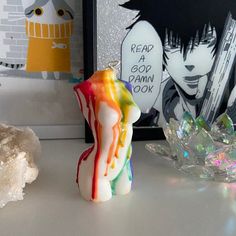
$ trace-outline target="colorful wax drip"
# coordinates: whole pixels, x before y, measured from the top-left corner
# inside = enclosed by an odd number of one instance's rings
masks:
[[[140,116],[140,111],[132,97],[130,85],[117,79],[115,73],[112,69],[98,71],[88,80],[74,87],[80,105],[80,109],[88,122],[93,134],[95,142],[93,146],[83,152],[78,163],[77,182],[82,196],[87,200],[98,202],[109,200],[113,194],[127,194],[131,188],[132,176],[130,168],[130,161],[132,149],[131,146],[132,133],[133,133],[132,125]]]
[[[185,113],[179,122],[173,119],[172,118],[164,131],[167,140],[170,145],[169,147],[164,145],[152,144],[147,144],[146,147],[152,153],[160,155],[172,163],[177,168],[181,171],[190,175],[206,179],[212,179],[225,182],[231,182],[236,181],[236,134],[233,123],[229,116],[225,113],[220,116],[213,124],[211,128],[202,116],[195,119],[189,113]]]

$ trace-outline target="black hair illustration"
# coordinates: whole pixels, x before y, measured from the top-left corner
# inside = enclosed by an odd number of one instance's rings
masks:
[[[131,0],[121,5],[121,6],[131,10],[136,10],[140,12],[137,15],[137,20],[128,28],[131,28],[138,21],[145,20],[152,24],[158,33],[163,44],[164,44],[167,35],[169,43],[176,45],[180,44],[181,48],[185,53],[188,45],[192,41],[192,45],[197,44],[207,35],[208,27],[213,31],[213,27],[216,30],[217,40],[215,48],[217,48],[224,28],[225,22],[229,13],[233,14],[233,19],[236,15],[236,0],[150,0],[146,1],[140,0]]]
[[[225,26],[227,17],[231,14],[233,19],[236,19],[236,0],[150,0],[146,1],[142,0],[130,0],[125,3],[120,5],[121,6],[128,9],[138,11],[137,15],[133,24],[128,27],[130,30],[138,21],[148,21],[156,30],[161,40],[164,49],[163,54],[163,71],[166,68],[170,76],[163,85],[162,96],[160,97],[162,105],[159,112],[163,115],[167,123],[170,118],[175,118],[180,117],[181,113],[185,111],[193,112],[194,116],[200,115],[206,94],[205,91],[212,67]],[[208,62],[207,66],[201,71],[201,63],[195,65],[196,61],[187,61],[187,55],[200,45],[207,45],[211,52],[204,51],[212,58]],[[179,70],[183,72],[182,74],[175,73],[173,65],[174,61],[169,58],[173,51],[178,51],[174,48],[179,48],[183,56],[183,61],[179,61],[180,65]],[[227,99],[234,85],[234,78],[230,79],[224,90],[225,99]],[[227,101],[222,103],[220,108],[220,112],[224,112],[227,105]],[[199,86],[200,81],[206,81],[205,86]],[[190,79],[194,81],[195,85],[191,84]],[[195,75],[199,75],[199,80],[196,79]],[[233,111],[232,108],[227,111]],[[191,69],[196,68],[196,71]]]
[[[53,5],[59,16],[60,16],[65,20],[73,20],[74,18],[74,12],[72,8],[63,0],[52,0]],[[32,5],[25,9],[25,13],[26,17],[31,18],[34,14],[36,8],[39,12],[41,10],[38,8],[42,7],[47,4],[50,0],[36,0]]]

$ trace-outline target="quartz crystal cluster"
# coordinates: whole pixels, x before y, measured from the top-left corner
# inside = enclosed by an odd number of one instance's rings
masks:
[[[147,144],[146,147],[150,152],[162,157],[166,159],[172,163],[174,167],[187,174],[196,177],[204,179],[209,179],[226,182],[231,182],[236,181],[236,134],[233,123],[229,116],[225,113],[218,117],[211,127],[207,123],[202,116],[195,119],[190,114],[186,112],[180,121],[177,121],[171,118],[164,131],[169,146],[157,144]]]
[[[41,151],[39,140],[32,130],[28,128],[22,129],[18,129],[14,127],[0,124],[0,208],[4,207],[8,202],[13,201],[22,200],[24,194],[23,189],[26,183],[31,183],[37,178],[38,174],[38,169],[34,162],[34,158],[36,158],[40,155]]]

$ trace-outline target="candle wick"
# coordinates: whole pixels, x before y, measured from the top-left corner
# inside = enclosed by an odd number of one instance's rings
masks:
[[[114,60],[116,61],[112,61],[108,63],[108,65],[107,69],[110,69],[114,71],[116,75],[117,73],[118,75],[118,69],[120,65],[120,61],[118,60]]]

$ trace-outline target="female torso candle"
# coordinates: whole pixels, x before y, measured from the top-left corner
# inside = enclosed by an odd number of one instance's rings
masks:
[[[134,101],[126,83],[116,79],[115,72],[111,69],[97,72],[88,80],[76,86],[75,90],[80,106],[82,112],[89,124],[93,134],[95,142],[93,146],[82,153],[78,164],[77,181],[82,196],[87,200],[91,200],[96,202],[107,201],[115,194],[126,194],[131,191],[132,173],[130,163],[131,154],[132,150],[131,145],[132,134],[133,132],[132,125],[140,116],[140,111]]]

